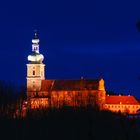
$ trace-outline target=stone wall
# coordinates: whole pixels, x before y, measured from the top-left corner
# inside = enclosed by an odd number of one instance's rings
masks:
[[[46,92],[30,93],[30,95],[32,95],[30,99],[28,100],[31,106],[31,108],[40,108],[42,105],[44,108],[46,104],[46,107],[60,108],[64,106],[80,107],[81,106],[85,107],[88,106],[99,107],[101,110],[103,107],[104,102],[105,104],[105,91],[91,90],[83,90],[81,91],[56,91]]]

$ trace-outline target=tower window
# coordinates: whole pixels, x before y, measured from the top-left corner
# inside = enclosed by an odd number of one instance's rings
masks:
[[[35,71],[33,69],[33,75],[35,75]]]

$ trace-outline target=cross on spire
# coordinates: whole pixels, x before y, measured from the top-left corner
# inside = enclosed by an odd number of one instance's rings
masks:
[[[34,30],[34,39],[38,39],[38,31],[36,30]]]

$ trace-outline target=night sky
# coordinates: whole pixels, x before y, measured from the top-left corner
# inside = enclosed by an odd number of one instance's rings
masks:
[[[131,94],[140,98],[140,32],[137,31],[136,24],[138,20],[140,20],[140,0],[94,0],[88,1],[78,0],[80,1],[72,0],[69,1],[65,0],[37,0],[39,1],[31,0],[26,0],[22,1],[18,0],[8,1],[0,1],[0,57],[1,63],[0,76],[0,80],[10,81],[16,85],[26,85],[26,69],[27,57],[31,52],[31,40],[33,36],[34,28],[38,30],[40,41],[40,51],[45,57],[44,63],[46,64],[46,79],[78,79],[82,76],[85,78],[90,78],[94,79],[99,78],[104,78],[106,89],[112,91],[119,93]]]

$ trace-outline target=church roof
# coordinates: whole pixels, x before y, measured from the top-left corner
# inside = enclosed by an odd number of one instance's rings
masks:
[[[51,89],[53,82],[53,80],[42,80],[41,86],[41,90],[39,91],[49,91],[47,90]]]
[[[99,80],[87,79],[82,79],[78,80],[42,80],[41,91],[46,91],[50,89],[51,90],[60,91],[65,90],[63,91],[69,90],[67,91],[78,90],[76,91],[81,90],[98,90],[99,82]]]
[[[118,95],[108,95],[110,96],[106,96],[106,104],[125,104],[136,105],[140,105],[140,103],[138,102],[134,96],[130,96]]]

